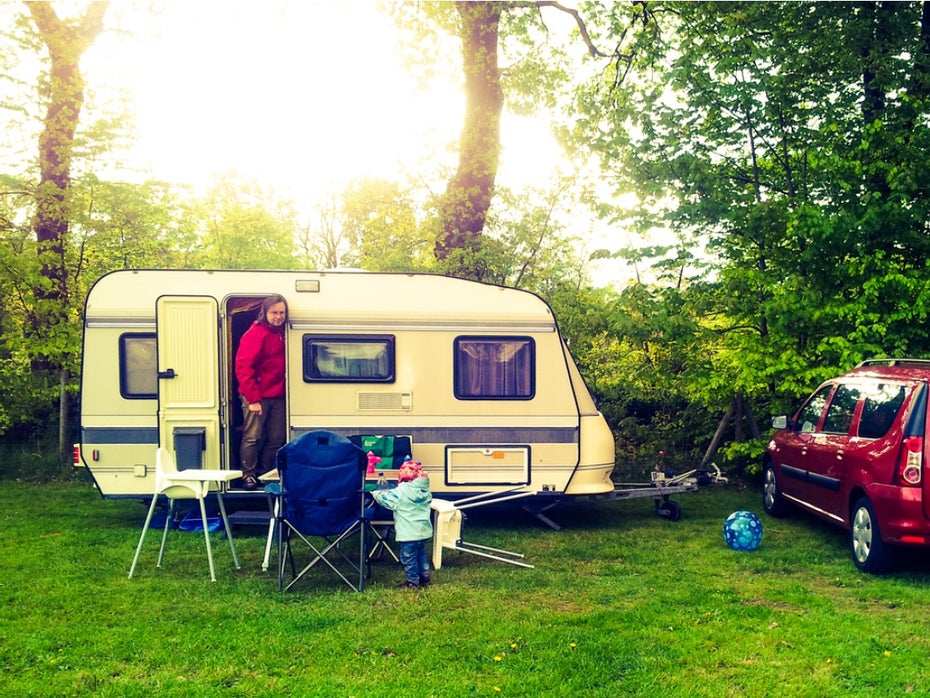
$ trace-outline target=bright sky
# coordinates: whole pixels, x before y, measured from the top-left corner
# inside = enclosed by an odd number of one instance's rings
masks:
[[[92,85],[96,76],[107,84],[124,86],[132,96],[136,114],[138,163],[166,180],[201,183],[215,173],[230,169],[269,185],[281,193],[303,199],[343,188],[351,179],[367,175],[391,177],[440,152],[455,162],[447,147],[456,143],[462,120],[463,100],[460,88],[458,45],[450,40],[448,80],[434,82],[429,92],[421,92],[401,62],[393,21],[377,8],[374,0],[341,0],[325,2],[187,2],[168,0],[155,25],[147,27],[153,38],[130,43],[114,34],[101,38],[88,55],[86,69]],[[543,124],[522,119],[518,128],[506,128],[503,174],[537,179],[557,167],[560,152]],[[522,167],[505,167],[519,161]]]
[[[108,31],[98,37],[81,64],[90,87],[104,94],[124,90],[135,113],[135,140],[129,165],[138,175],[204,187],[218,173],[233,170],[308,209],[313,203],[343,189],[351,180],[365,176],[402,179],[405,172],[436,176],[438,162],[454,167],[463,111],[458,40],[450,36],[446,55],[431,56],[445,72],[422,92],[401,61],[396,26],[373,0],[263,0],[163,0],[155,18],[127,3],[112,2],[108,11],[107,28],[118,22],[126,32]],[[543,120],[505,116],[502,126],[503,153],[498,183],[517,190],[529,186],[549,188],[561,164],[561,153]],[[84,2],[55,3],[63,15],[70,4],[83,9]],[[592,224],[586,219],[575,235],[583,235]],[[557,15],[547,15],[548,26],[563,20]],[[436,189],[445,182],[427,182]]]

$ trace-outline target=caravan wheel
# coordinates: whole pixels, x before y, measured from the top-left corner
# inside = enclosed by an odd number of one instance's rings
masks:
[[[661,504],[657,499],[656,504],[656,511],[657,515],[670,521],[677,521],[681,519],[681,508],[679,504],[672,500],[667,500]]]

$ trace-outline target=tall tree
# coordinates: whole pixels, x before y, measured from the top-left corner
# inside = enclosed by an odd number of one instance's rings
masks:
[[[40,176],[35,195],[35,219],[36,251],[40,269],[40,282],[35,287],[35,322],[32,328],[38,349],[32,361],[32,370],[38,380],[56,377],[59,385],[59,450],[63,458],[67,457],[69,436],[67,387],[70,377],[66,364],[73,347],[73,326],[68,323],[69,291],[65,257],[70,215],[69,215],[73,145],[84,102],[84,83],[79,60],[102,30],[108,2],[91,2],[78,20],[66,20],[59,17],[50,2],[27,2],[27,6],[39,35],[48,52],[50,67],[45,87],[47,108],[39,141],[39,158]]]
[[[541,17],[542,8],[555,9],[572,17],[590,54],[602,58],[623,58],[616,54],[603,54],[596,48],[580,13],[552,0],[517,0],[506,2],[475,2],[437,3],[426,6],[426,14],[440,25],[456,33],[460,37],[465,104],[463,124],[460,134],[458,165],[439,202],[439,231],[435,246],[435,257],[445,261],[453,251],[460,251],[459,260],[472,259],[478,252],[483,231],[494,194],[501,154],[500,127],[507,92],[518,104],[520,96],[531,94],[537,100],[551,103],[553,94],[567,77],[558,52],[550,50],[547,56],[551,65],[539,56],[540,45],[544,44],[547,31]],[[533,46],[529,51],[511,50],[509,56],[502,45],[501,37],[509,37],[512,45]],[[481,267],[458,269],[459,274],[481,278]],[[500,66],[502,53],[513,60],[504,68]]]
[[[42,277],[46,281],[36,289],[36,300],[43,308],[43,322],[47,328],[36,328],[40,334],[61,322],[68,302],[68,283],[65,261],[65,250],[70,218],[69,203],[74,139],[84,102],[84,82],[79,60],[102,30],[108,2],[91,2],[78,20],[60,19],[51,2],[26,2],[40,37],[48,52],[50,67],[46,87],[47,110],[39,140],[40,179],[36,192],[35,232]]]
[[[493,192],[500,157],[500,123],[503,101],[498,64],[498,26],[501,18],[502,2],[457,2],[455,6],[460,20],[466,101],[463,126],[461,131],[458,169],[449,182],[440,206],[442,233],[436,244],[436,256],[443,260],[451,250],[471,247],[482,232]]]

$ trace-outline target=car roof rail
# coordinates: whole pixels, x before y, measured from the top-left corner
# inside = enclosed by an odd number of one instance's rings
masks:
[[[862,361],[857,367],[880,366],[926,366],[930,365],[930,359],[904,358],[877,358]]]

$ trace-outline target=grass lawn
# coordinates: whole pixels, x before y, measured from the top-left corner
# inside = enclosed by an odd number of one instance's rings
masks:
[[[9,696],[597,696],[881,696],[930,694],[930,606],[927,602],[930,561],[917,552],[892,576],[872,577],[858,573],[849,558],[845,534],[804,517],[776,521],[761,515],[760,486],[732,483],[678,496],[684,515],[677,523],[655,517],[651,499],[565,506],[550,513],[565,528],[551,531],[516,506],[493,511],[469,510],[465,540],[524,553],[536,569],[523,569],[458,553],[447,553],[431,587],[418,593],[393,588],[401,570],[383,561],[375,566],[371,585],[358,595],[324,577],[282,596],[272,574],[261,572],[265,530],[242,526],[235,531],[243,569],[236,572],[221,534],[214,535],[218,582],[210,583],[201,534],[172,532],[164,567],[156,569],[158,534],[150,534],[134,580],[126,577],[146,509],[136,501],[103,501],[85,481],[42,485],[3,480],[0,486],[0,695]],[[723,518],[738,508],[758,512],[766,528],[762,547],[751,553],[732,552],[722,541]]]

